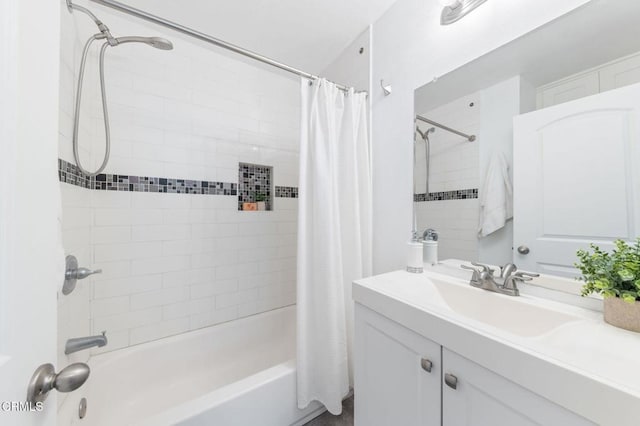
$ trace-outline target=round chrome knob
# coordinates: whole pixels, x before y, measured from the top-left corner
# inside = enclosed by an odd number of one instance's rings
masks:
[[[90,374],[90,370],[89,366],[83,363],[74,363],[61,370],[55,377],[54,385],[52,386],[60,392],[71,392],[82,386],[88,378]]]
[[[526,255],[530,253],[530,249],[528,247],[523,245],[518,247],[517,250],[519,254]]]
[[[90,374],[90,370],[89,366],[83,363],[75,363],[68,366],[56,374],[53,364],[44,364],[38,367],[34,373],[29,383],[27,391],[27,401],[33,403],[40,402],[44,402],[51,390],[55,389],[61,392],[70,392],[76,390],[85,383]]]

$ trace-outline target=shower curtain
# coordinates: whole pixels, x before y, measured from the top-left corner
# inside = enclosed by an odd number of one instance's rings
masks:
[[[320,401],[334,415],[342,412],[342,398],[348,394],[352,380],[353,301],[351,295],[351,284],[353,280],[370,275],[372,270],[371,213],[371,182],[370,149],[367,131],[366,94],[340,91],[334,84],[323,79],[310,82],[304,78],[301,85],[302,103],[298,231],[297,282],[297,381],[298,407],[303,408],[313,401]]]

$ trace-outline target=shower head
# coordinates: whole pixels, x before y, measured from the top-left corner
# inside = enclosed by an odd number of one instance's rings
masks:
[[[117,45],[127,43],[143,43],[158,49],[165,50],[173,50],[173,44],[168,40],[163,38],[157,37],[125,36],[127,37],[120,37],[115,39]]]
[[[430,133],[434,133],[436,131],[435,127],[432,127],[423,132],[421,130],[418,126],[416,126],[416,130],[417,132],[423,140],[427,140],[429,136]]]

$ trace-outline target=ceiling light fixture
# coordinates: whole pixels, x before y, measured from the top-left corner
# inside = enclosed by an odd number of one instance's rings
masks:
[[[441,25],[449,25],[459,20],[468,14],[482,4],[488,0],[438,0],[444,7],[441,16]]]

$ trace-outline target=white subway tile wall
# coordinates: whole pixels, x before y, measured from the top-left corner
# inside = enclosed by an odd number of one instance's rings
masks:
[[[457,99],[430,111],[419,112],[421,115],[465,133],[477,135],[477,142],[469,142],[464,138],[438,128],[430,134],[431,148],[431,155],[429,177],[429,192],[453,191],[467,189],[477,189],[480,183],[479,158],[481,108],[479,93]],[[433,201],[415,203],[416,209],[417,225],[420,232],[430,227],[439,231],[439,259],[453,258],[478,260],[478,241],[477,237],[478,217],[478,198],[474,199]],[[425,193],[426,179],[425,145],[418,136],[415,153],[414,186],[416,194]],[[425,123],[418,123],[423,131],[431,127]]]
[[[80,282],[75,293],[59,297],[59,358],[67,363],[62,352],[65,339],[107,331],[109,344],[90,353],[109,351],[281,307],[295,303],[297,198],[274,198],[273,211],[239,212],[237,196],[94,191],[63,183],[63,235],[67,254],[76,254],[83,266],[104,269],[102,274]],[[298,186],[299,82],[290,76],[214,49],[177,34],[100,9],[100,16],[116,35],[138,34],[163,36],[175,43],[174,51],[161,51],[144,46],[129,45],[108,49],[106,60],[107,90],[112,133],[112,155],[105,173],[229,182],[238,183],[238,163],[245,162],[272,166],[274,185],[292,187]],[[63,13],[63,74],[61,83],[60,158],[73,163],[71,136],[74,89],[81,43],[96,31],[78,13],[71,17],[64,9]],[[105,146],[96,87],[97,68],[87,68],[81,153],[88,169],[100,164]]]
[[[97,209],[92,233],[103,235],[116,234],[125,240],[100,242],[93,240],[94,260],[93,267],[116,272],[117,276],[95,276],[93,298],[91,303],[92,333],[129,331],[129,339],[120,338],[120,346],[138,343],[295,303],[295,260],[297,199],[276,198],[273,212],[238,212],[236,198],[232,196],[114,192],[108,194],[120,208],[108,210],[119,219],[114,223],[97,219],[105,215],[105,209]],[[160,210],[163,223],[149,226],[137,224],[137,206],[143,202]],[[171,225],[176,218],[189,219],[189,224]],[[92,197],[101,198],[103,191],[92,191]],[[97,351],[117,349],[110,344],[111,348],[105,348]],[[246,222],[248,215],[252,215],[251,222]],[[231,214],[217,214],[224,211]]]
[[[477,260],[478,254],[477,226],[478,220],[478,199],[469,199],[465,200],[453,200],[422,202],[415,203],[419,231],[429,228],[435,229],[439,232],[438,256],[441,260],[451,258]]]

